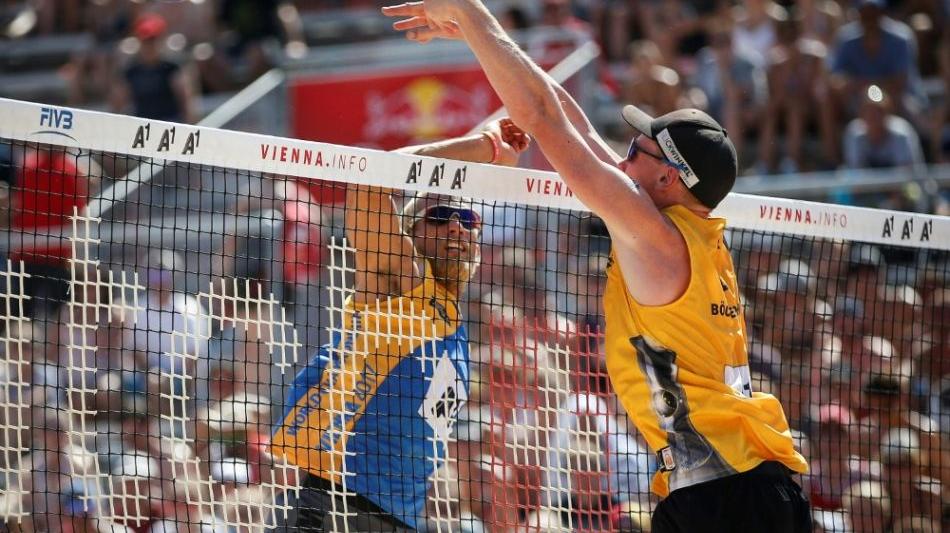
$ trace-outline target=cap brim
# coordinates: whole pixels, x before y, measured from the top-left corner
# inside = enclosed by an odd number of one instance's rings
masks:
[[[625,121],[637,130],[651,138],[653,138],[652,126],[653,118],[640,109],[632,105],[626,105],[622,110],[622,115]]]

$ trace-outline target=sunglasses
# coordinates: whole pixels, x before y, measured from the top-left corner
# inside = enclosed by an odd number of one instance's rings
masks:
[[[673,162],[663,155],[659,155],[643,149],[637,143],[635,137],[631,142],[628,149],[626,160],[629,161],[633,159],[638,153],[642,153],[663,163],[681,172],[687,170],[684,165]]]
[[[423,217],[427,222],[436,226],[440,226],[449,223],[455,216],[463,228],[470,231],[481,229],[482,221],[481,216],[475,211],[471,209],[444,205],[436,205],[426,209],[423,213]]]

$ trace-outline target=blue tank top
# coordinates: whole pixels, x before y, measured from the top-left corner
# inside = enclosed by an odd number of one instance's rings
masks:
[[[331,342],[322,346],[292,384],[283,421],[276,429],[271,447],[274,455],[281,455],[301,468],[364,497],[414,529],[424,519],[429,477],[446,456],[448,439],[460,408],[469,396],[468,342],[455,297],[433,279],[427,264],[424,282],[404,295],[369,304],[354,304],[350,300],[344,307],[342,329],[333,332]]]

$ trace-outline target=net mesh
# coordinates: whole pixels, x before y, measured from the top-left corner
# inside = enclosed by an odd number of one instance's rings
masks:
[[[51,108],[0,100],[0,175],[5,181],[0,299],[0,518],[13,531],[149,531],[254,532],[306,521],[305,509],[326,509],[323,531],[392,531],[395,524],[428,531],[645,531],[657,499],[649,490],[658,462],[616,399],[605,369],[601,306],[610,242],[602,222],[585,212],[555,175],[273,138],[71,110],[70,129],[36,130]],[[950,223],[945,218],[733,195],[719,211],[730,221],[726,239],[734,257],[748,331],[750,389],[778,396],[811,472],[800,479],[811,499],[816,523],[826,531],[883,530],[902,520],[916,520],[937,532],[943,518],[950,471],[950,391],[948,258]],[[367,283],[344,206],[312,202],[316,190],[357,186],[392,187],[398,204],[420,191],[464,196],[483,217],[480,267],[458,301],[422,281],[357,294],[356,284]],[[381,230],[360,241],[381,248],[390,236]],[[739,312],[713,302],[713,314]],[[376,188],[373,206],[391,196]]]

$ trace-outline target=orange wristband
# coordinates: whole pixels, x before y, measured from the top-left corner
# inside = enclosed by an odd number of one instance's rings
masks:
[[[493,135],[486,131],[483,131],[482,134],[486,136],[492,145],[492,157],[489,163],[492,164],[497,162],[500,156],[500,147],[497,141]]]

